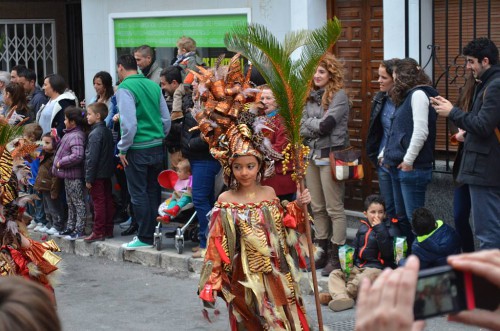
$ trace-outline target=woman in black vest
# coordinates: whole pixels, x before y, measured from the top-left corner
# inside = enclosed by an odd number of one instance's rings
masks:
[[[391,119],[391,125],[387,142],[384,150],[381,154],[381,164],[388,169],[392,179],[394,200],[396,213],[402,232],[407,238],[410,248],[414,238],[410,225],[412,213],[416,208],[424,206],[426,189],[432,178],[432,164],[434,160],[434,151],[436,135],[436,112],[430,104],[429,98],[438,95],[437,91],[431,86],[431,80],[414,59],[406,58],[397,62],[394,68],[394,88],[390,91],[390,96],[396,107],[395,111]]]

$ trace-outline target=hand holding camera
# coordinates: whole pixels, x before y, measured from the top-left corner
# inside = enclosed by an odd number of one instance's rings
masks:
[[[477,252],[452,256],[448,257],[448,263],[456,270],[463,272],[468,272],[480,278],[479,282],[484,286],[485,281],[497,287],[490,292],[487,288],[481,293],[476,293],[476,298],[480,302],[476,306],[482,305],[482,301],[486,299],[491,307],[485,307],[485,309],[491,308],[495,311],[481,310],[469,310],[460,312],[454,315],[449,315],[448,320],[495,330],[500,330],[500,311],[499,302],[500,298],[499,294],[500,284],[500,249],[494,250],[485,250]]]
[[[358,297],[356,316],[356,331],[381,330],[422,330],[425,325],[423,321],[415,321],[415,319],[423,319],[434,316],[453,313],[458,313],[447,318],[452,321],[500,331],[500,249],[496,249],[452,256],[447,259],[450,266],[439,267],[419,272],[419,260],[415,257],[410,255],[405,266],[394,270],[385,270],[372,285],[368,279],[363,280]]]

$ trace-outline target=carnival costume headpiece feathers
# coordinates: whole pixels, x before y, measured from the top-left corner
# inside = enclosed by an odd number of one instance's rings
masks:
[[[262,165],[262,171],[265,178],[271,176],[273,169],[273,161],[283,159],[282,155],[273,150],[271,143],[261,130],[270,128],[266,127],[261,104],[255,100],[259,89],[252,88],[249,78],[251,74],[251,65],[246,76],[241,72],[240,54],[235,55],[227,66],[221,66],[224,54],[218,58],[216,65],[212,70],[199,67],[200,73],[192,72],[198,80],[198,90],[195,95],[196,102],[193,111],[193,115],[198,122],[198,126],[205,140],[209,144],[211,153],[223,166],[225,183],[229,184],[231,173],[231,165],[234,159],[240,156],[252,155],[256,157]]]
[[[31,159],[37,145],[21,139],[15,139],[21,135],[23,120],[14,125],[9,124],[9,118],[0,119],[0,276],[16,275],[35,280],[51,290],[49,275],[58,269],[56,265],[61,259],[51,252],[61,251],[53,240],[43,243],[37,242],[29,238],[22,220],[27,202],[31,203],[35,195],[19,195],[19,185],[26,185],[32,171],[24,164],[24,160],[28,155]],[[25,240],[30,243],[24,248],[21,241]],[[21,232],[25,236],[22,240]]]

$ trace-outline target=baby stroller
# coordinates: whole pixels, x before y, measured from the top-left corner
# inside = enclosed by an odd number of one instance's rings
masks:
[[[154,245],[159,252],[161,249],[163,233],[167,237],[174,238],[175,247],[178,253],[182,254],[184,250],[184,242],[185,238],[189,238],[192,242],[198,242],[198,231],[197,214],[193,207],[194,207],[192,201],[182,208],[179,213],[172,221],[167,224],[165,224],[159,221],[155,228],[154,239]],[[176,172],[172,170],[164,170],[159,174],[158,179],[160,186],[172,192],[178,177]],[[167,209],[170,201],[170,196],[167,200],[160,204],[158,211],[159,216],[166,216],[164,210]]]

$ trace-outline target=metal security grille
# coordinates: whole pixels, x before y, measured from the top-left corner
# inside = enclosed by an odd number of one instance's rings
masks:
[[[0,20],[0,40],[3,40],[3,44],[0,48],[0,69],[6,71],[10,71],[12,67],[19,64],[22,64],[36,71],[40,85],[44,77],[48,74],[57,72],[56,45],[55,20]]]

